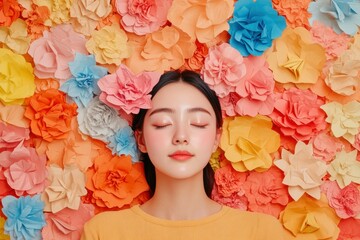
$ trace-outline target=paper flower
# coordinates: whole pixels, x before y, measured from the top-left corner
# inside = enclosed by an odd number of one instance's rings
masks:
[[[32,40],[34,40],[42,36],[43,32],[43,31],[48,30],[48,26],[45,26],[45,22],[49,19],[50,15],[50,11],[48,7],[44,6],[39,6],[35,4],[30,5],[32,6],[23,6],[24,8],[21,15],[24,19],[26,23],[27,29],[29,36]]]
[[[65,98],[65,93],[55,89],[49,89],[35,94],[29,99],[25,114],[23,115],[27,118],[31,120],[31,132],[36,135],[41,137],[46,141],[50,142],[56,139],[65,139],[71,129],[71,121],[74,116],[76,116],[76,104],[70,104],[66,103]]]
[[[10,240],[10,236],[9,235],[4,233],[4,229],[5,219],[2,217],[0,217],[0,239],[5,240]]]
[[[283,174],[280,170],[275,167],[271,167],[270,169],[266,171],[261,173],[252,171],[247,178],[245,183],[243,184],[243,188],[246,196],[249,202],[248,207],[249,210],[255,212],[259,212],[271,215],[278,218],[280,213],[285,207],[289,201],[289,197],[287,192],[287,188],[283,183],[282,185]]]
[[[0,42],[5,46],[10,49],[16,53],[21,54],[25,54],[27,51],[29,47],[30,42],[30,38],[28,37],[26,24],[23,20],[19,19],[17,19],[12,23],[10,27],[0,27]]]
[[[86,107],[93,97],[100,94],[100,90],[97,84],[99,79],[107,74],[107,69],[96,65],[95,57],[92,55],[87,56],[82,54],[76,53],[74,61],[69,63],[69,68],[71,72],[72,77],[63,84],[60,89],[65,92],[75,101],[78,106],[82,107]]]
[[[320,98],[309,90],[303,90],[295,88],[291,88],[281,93],[275,93],[275,100],[274,111],[269,115],[273,122],[280,130],[280,131],[285,137],[292,138],[299,141],[308,141],[310,138],[326,128],[325,113],[320,107],[324,104],[324,100]]]
[[[30,97],[34,93],[35,87],[34,80],[33,69],[30,63],[28,63],[22,55],[15,54],[11,50],[0,48],[0,68],[1,82],[0,101],[5,104],[17,104],[21,105],[26,97]]]
[[[358,227],[360,223],[360,219],[349,218],[347,219],[341,219],[340,224],[339,222],[338,226],[340,229],[340,233],[338,239],[339,240],[350,240],[348,239],[356,240],[360,239],[360,228],[358,228]]]
[[[241,1],[236,1],[233,16],[229,21],[230,28],[228,33],[232,36],[228,42],[244,56],[252,55],[255,56],[261,56],[265,50],[271,47],[273,40],[281,36],[282,33],[286,26],[286,22],[284,17],[278,15],[278,14],[273,8],[270,0],[259,0],[255,1],[251,0],[245,0]]]
[[[355,140],[353,144],[352,145],[353,147],[359,151],[360,151],[360,129],[359,132],[355,137]]]
[[[283,180],[283,184],[287,185],[290,196],[296,201],[297,201],[306,193],[316,199],[320,199],[321,195],[321,191],[320,187],[323,182],[322,179],[326,173],[327,167],[325,162],[320,160],[313,157],[313,148],[311,144],[306,145],[306,144],[300,141],[296,143],[294,155],[283,148],[281,154],[281,159],[274,161],[274,165],[281,169],[284,173],[285,176]]]
[[[76,166],[70,165],[64,166],[64,170],[56,165],[52,165],[48,167],[49,176],[48,174],[48,180],[49,184],[42,195],[42,199],[45,203],[44,211],[49,211],[53,213],[56,213],[66,208],[76,210],[79,208],[81,200],[80,197],[86,195],[85,182],[85,174],[80,171]]]
[[[72,5],[70,0],[37,0],[36,3],[39,6],[46,6],[50,11],[50,17],[49,21],[46,22],[47,25],[53,26],[69,22],[70,18],[70,6]]]
[[[30,130],[26,128],[19,127],[12,125],[6,124],[0,121],[0,151],[10,150],[14,149],[17,146],[22,142],[26,140],[29,140],[30,136],[29,137]]]
[[[220,45],[211,47],[209,50],[208,56],[206,57],[201,73],[205,82],[214,90],[219,97],[224,97],[230,93],[235,91],[236,86],[239,85],[246,73],[246,66],[240,53],[237,51],[227,43],[223,43]]]
[[[339,233],[339,229],[337,226],[339,219],[336,215],[333,209],[330,208],[327,203],[325,197],[323,197],[319,200],[316,200],[310,197],[305,195],[297,201],[290,202],[281,214],[280,220],[285,228],[291,232],[295,239],[320,239],[337,240]]]
[[[135,39],[129,42],[133,50],[130,57],[124,62],[134,73],[138,73],[145,71],[157,72],[162,73],[171,69],[178,69],[185,63],[185,59],[192,57],[196,47],[194,41],[185,33],[172,26],[167,26],[157,31],[150,34],[148,34],[142,39]]]
[[[229,28],[227,21],[231,16],[233,12],[233,0],[217,0],[213,1],[207,0],[194,1],[188,0],[173,0],[172,4],[168,12],[167,19],[174,25],[189,35],[193,39],[197,38],[200,43],[205,43],[210,41],[222,32],[228,30]]]
[[[356,160],[357,151],[355,150],[352,151],[347,153],[345,150],[340,151],[342,152],[337,153],[335,158],[329,165],[327,170],[331,176],[330,175],[330,180],[332,181],[336,181],[341,189],[348,185],[352,182],[359,184],[360,184],[360,162]]]
[[[113,135],[120,129],[128,125],[126,121],[118,116],[118,114],[115,109],[112,108],[100,101],[98,97],[94,97],[90,102],[86,108],[82,108],[78,109],[78,120],[79,128],[82,133],[90,136],[93,138],[101,140],[105,142],[108,142],[108,137]]]
[[[70,21],[75,30],[76,31],[81,33],[85,35],[85,36],[89,36],[96,27],[100,19],[104,18],[109,15],[112,9],[111,5],[110,0],[97,0],[93,1],[81,0],[72,0],[70,11]]]
[[[330,123],[332,132],[335,137],[342,137],[346,139],[350,143],[354,143],[355,139],[355,135],[358,133],[360,126],[360,103],[356,101],[351,101],[344,105],[336,102],[331,102],[326,104],[320,107],[327,113],[326,122]]]
[[[162,26],[166,23],[167,19],[167,14],[173,0],[167,0],[163,1],[159,0],[150,1],[132,0],[125,0],[123,1],[116,1],[115,4],[118,13],[122,16],[121,20],[121,24],[125,31],[134,33],[138,35],[144,35],[158,30]]]
[[[229,116],[231,117],[237,115],[237,108],[236,106],[238,102],[241,98],[238,93],[234,92],[230,92],[228,95],[222,98],[219,98],[219,99],[221,106],[222,112],[224,117]],[[241,110],[240,108],[239,110]]]
[[[21,8],[17,0],[6,0],[6,3],[5,1],[1,1],[0,6],[0,26],[4,26],[7,27],[11,25],[14,21],[20,17],[21,13]]]
[[[206,44],[202,44],[197,41],[195,42],[196,46],[196,49],[193,55],[193,56],[188,59],[185,60],[184,68],[190,70],[198,72],[200,72],[200,71],[204,64],[206,56],[208,55],[208,48]]]
[[[45,187],[45,182],[47,173],[46,170],[46,159],[44,155],[38,155],[34,148],[29,147],[25,147],[20,144],[13,150],[8,151],[4,151],[0,153],[0,165],[3,170],[3,174],[7,182],[11,188],[15,190],[16,195],[20,196],[27,194],[35,194],[39,193],[43,191]]]
[[[276,10],[277,10],[279,14],[285,17],[287,21],[287,25],[293,28],[300,27],[305,27],[306,29],[310,29],[310,26],[308,20],[311,16],[311,15],[307,10],[311,0],[272,0],[273,5],[275,9]]]
[[[358,30],[360,23],[360,15],[359,4],[358,0],[350,0],[346,1],[338,0],[320,0],[310,3],[308,11],[313,15],[309,20],[311,25],[316,20],[326,25],[331,27],[335,32],[339,34],[342,32],[344,32],[349,35],[354,35]]]
[[[330,163],[334,158],[336,153],[342,150],[343,146],[344,146],[341,141],[328,133],[322,132],[312,138],[310,142],[312,143],[313,147],[313,151],[314,157],[318,158],[328,163]]]
[[[137,114],[141,108],[146,109],[150,108],[151,104],[151,97],[149,94],[153,87],[158,81],[160,77],[160,74],[155,72],[143,72],[135,75],[124,65],[120,65],[116,72],[112,74],[107,75],[99,80],[98,85],[101,90],[100,100],[109,106],[115,109],[124,111],[128,114],[132,113]]]
[[[274,107],[274,96],[273,92],[275,84],[272,73],[269,69],[264,57],[256,57],[250,56],[243,59],[246,66],[246,74],[243,79],[237,85],[235,90],[237,94],[241,97],[236,103],[235,110],[239,115],[244,115],[255,116],[259,114],[262,115],[269,115],[273,111]]]
[[[95,56],[96,61],[101,64],[111,64],[120,65],[123,59],[129,57],[130,55],[128,44],[128,38],[125,32],[116,24],[110,26],[106,26],[98,30],[93,31],[90,38],[86,43],[86,49]]]
[[[90,204],[80,204],[79,208],[75,210],[69,209],[70,208],[65,208],[55,214],[50,212],[51,213],[45,213],[46,226],[42,230],[42,239],[51,239],[72,240],[76,240],[80,239],[83,231],[83,227],[86,222],[94,215],[94,206]]]
[[[40,231],[45,225],[45,221],[43,213],[44,203],[40,199],[40,195],[36,195],[32,197],[28,196],[24,197],[16,198],[12,196],[8,196],[2,199],[3,212],[7,218],[4,228],[4,233],[10,235],[11,239],[27,239],[40,240],[41,236]]]
[[[127,127],[122,128],[113,136],[109,137],[109,143],[108,145],[111,150],[112,148],[112,152],[113,154],[122,155],[130,155],[132,160],[132,162],[137,162],[139,159],[139,153],[137,147],[136,141],[134,137],[134,134],[130,126],[125,126]]]
[[[323,191],[325,192],[330,206],[335,210],[337,215],[341,218],[346,219],[351,217],[355,217],[360,216],[360,191],[358,188],[358,186],[353,183],[351,183],[342,189],[338,185],[336,182],[327,181],[322,186]]]
[[[273,72],[275,80],[280,83],[295,83],[293,84],[315,83],[320,75],[326,59],[325,52],[322,46],[314,41],[309,31],[302,27],[298,27],[294,29],[286,28],[281,37],[275,40],[272,48],[267,51],[267,59],[270,68]]]
[[[62,80],[72,77],[68,65],[68,63],[73,61],[75,56],[75,52],[86,54],[85,42],[86,40],[84,36],[74,31],[71,25],[63,24],[50,29],[50,31],[44,31],[43,36],[30,44],[30,47],[28,52],[33,59],[35,66],[34,71],[36,76],[40,78],[56,78]]]
[[[95,158],[93,167],[86,172],[86,179],[87,177],[86,188],[90,191],[92,198],[92,203],[100,207],[115,208],[115,207],[120,208],[127,206],[140,194],[148,190],[148,188],[143,171],[143,163],[138,163],[132,164],[130,156],[112,156],[111,152],[107,151]]]
[[[280,145],[280,137],[278,133],[272,130],[272,123],[270,119],[263,116],[259,115],[253,118],[245,116],[230,118],[231,117],[225,119],[222,127],[223,131],[221,136],[220,147],[225,153],[226,159],[230,161],[235,170],[242,172],[250,170],[263,171],[271,167],[272,163],[272,158],[270,154],[276,152]]]

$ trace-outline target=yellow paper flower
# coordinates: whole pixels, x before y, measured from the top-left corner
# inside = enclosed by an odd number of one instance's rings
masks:
[[[331,176],[329,180],[336,181],[341,189],[348,185],[352,182],[359,184],[360,184],[360,161],[357,161],[356,157],[357,155],[357,150],[353,150],[353,151],[346,153],[343,149],[341,152],[337,153],[335,158],[328,167],[328,171]]]
[[[21,54],[25,54],[29,48],[30,40],[27,33],[27,27],[26,23],[22,20],[21,19],[17,19],[17,20],[13,22],[9,28],[5,27],[0,27],[0,40],[4,45],[6,47],[12,50],[16,53]]]
[[[291,232],[292,236],[285,239],[297,239],[304,240],[313,239],[336,240],[338,236],[340,231],[337,225],[339,223],[340,219],[332,208],[330,208],[323,194],[320,200],[316,200],[306,195],[305,195],[297,201],[290,202],[286,207],[280,214],[280,220],[285,228]]]
[[[10,236],[4,233],[4,229],[5,219],[2,217],[0,217],[0,240],[10,240]]]
[[[231,117],[225,119],[223,125],[223,130],[220,143],[220,147],[225,153],[225,158],[230,161],[235,170],[242,172],[250,170],[263,171],[271,167],[272,163],[272,158],[270,154],[276,152],[280,145],[280,137],[278,133],[272,130],[272,121],[267,117],[259,115],[255,117],[244,116],[231,118]]]
[[[26,62],[25,58],[21,55],[14,53],[10,50],[2,48],[0,51],[0,101],[5,104],[23,104],[24,98],[34,95],[35,87],[33,69],[30,63]]]
[[[209,162],[211,166],[214,171],[220,168],[221,167],[220,164],[220,160],[221,150],[218,148],[211,156]]]
[[[46,6],[50,11],[50,19],[46,21],[45,20],[45,25],[50,26],[68,22],[70,19],[70,8],[72,4],[72,0],[33,0],[34,3],[39,6]]]
[[[325,51],[321,45],[317,43],[315,43],[309,31],[302,27],[298,27],[294,29],[286,28],[281,37],[277,39],[273,42],[273,47],[268,50],[266,54],[270,69],[273,71],[275,80],[280,83],[309,84],[315,83],[320,75],[326,59]]]
[[[128,38],[125,32],[121,29],[120,29],[119,25],[115,24],[111,26],[106,26],[99,30],[93,32],[91,38],[87,41],[86,46],[87,50],[91,53],[95,55],[95,58],[98,63],[105,64],[113,64],[120,65],[123,59],[130,56],[128,45]]]
[[[332,132],[335,137],[342,137],[352,144],[355,142],[355,135],[358,134],[360,125],[360,103],[356,101],[351,101],[344,105],[337,102],[330,102],[320,107],[326,112],[327,116],[326,121],[331,124],[331,128]]]

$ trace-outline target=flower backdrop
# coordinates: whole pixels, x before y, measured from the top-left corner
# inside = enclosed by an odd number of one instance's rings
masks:
[[[149,93],[163,72],[173,69],[189,69],[199,72],[205,81],[218,95],[223,109],[224,123],[220,146],[209,161],[215,171],[215,184],[212,196],[218,202],[239,209],[264,213],[277,217],[287,231],[287,239],[360,239],[360,36],[358,29],[360,22],[360,0],[237,0],[165,0],[0,0],[0,239],[79,239],[84,223],[100,211],[123,209],[146,201],[149,197],[142,165],[131,127],[132,115],[151,105]]]

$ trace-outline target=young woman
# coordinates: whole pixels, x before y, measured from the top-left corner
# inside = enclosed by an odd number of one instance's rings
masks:
[[[159,82],[152,90],[152,108],[148,110],[142,109],[139,114],[134,117],[133,126],[139,149],[143,155],[146,177],[151,189],[152,198],[145,203],[125,210],[101,213],[85,224],[82,240],[104,239],[141,240],[183,239],[190,240],[205,240],[214,239],[219,240],[246,239],[250,240],[283,239],[283,229],[279,222],[274,217],[267,215],[242,211],[223,206],[210,199],[210,195],[213,183],[213,172],[208,162],[212,153],[217,149],[221,132],[222,120],[220,104],[216,95],[200,77],[197,73],[189,71],[180,72],[172,71],[162,75]]]

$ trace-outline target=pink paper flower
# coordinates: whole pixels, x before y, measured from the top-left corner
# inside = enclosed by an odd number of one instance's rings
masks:
[[[132,113],[137,114],[141,108],[148,109],[151,105],[151,97],[149,93],[153,87],[157,82],[159,80],[160,74],[155,72],[144,72],[136,75],[131,72],[125,65],[120,65],[116,72],[105,76],[98,81],[98,85],[102,91],[99,99],[109,106],[115,109],[124,111],[128,114]]]
[[[121,24],[127,32],[132,32],[138,35],[143,35],[157,31],[160,27],[166,23],[167,19],[167,14],[170,7],[172,3],[172,0],[152,0],[148,1],[140,0],[124,0],[120,1],[116,1],[115,4],[118,13],[122,16],[121,20]]]
[[[242,98],[235,92],[230,92],[228,95],[222,98],[219,98],[223,114],[223,117],[228,117],[226,116],[232,117],[236,115],[237,115],[236,108],[237,102]]]
[[[28,128],[23,128],[8,124],[6,124],[0,121],[0,151],[6,151],[6,150],[10,151],[20,144],[22,142],[29,139],[29,135],[30,131]]]
[[[218,193],[218,191],[215,187],[212,192],[212,199],[217,202],[223,205],[225,205],[229,207],[246,211],[247,209],[248,201],[246,197],[243,192],[234,193],[230,196],[229,197],[225,197]]]
[[[4,151],[0,153],[0,167],[4,169],[3,173],[6,179],[9,186],[15,190],[16,195],[21,196],[27,194],[35,194],[39,193],[43,191],[45,187],[45,182],[47,174],[46,169],[46,159],[44,155],[39,156],[34,148],[26,147],[20,144],[14,150],[10,151]]]
[[[344,146],[338,138],[336,138],[328,133],[324,132],[322,132],[315,136],[311,139],[311,144],[312,142],[314,152],[314,156],[328,163],[332,161],[334,158],[336,153],[340,151],[343,147]]]
[[[333,181],[327,181],[322,186],[323,191],[325,192],[329,202],[329,205],[335,210],[337,215],[341,218],[346,219],[351,217],[355,217],[360,216],[360,191],[357,185],[353,183],[349,184],[345,188],[341,189],[337,183]]]
[[[235,109],[237,113],[241,115],[245,115],[256,116],[257,114],[264,115],[269,115],[273,111],[274,107],[274,97],[273,92],[275,84],[272,73],[268,67],[268,64],[263,56],[257,57],[250,56],[243,59],[246,66],[246,74],[243,80],[239,82],[237,86],[235,91],[242,97],[237,103]]]
[[[295,88],[291,88],[281,93],[275,94],[275,107],[273,112],[269,115],[272,119],[274,124],[279,128],[281,133],[286,137],[292,138],[298,141],[308,141],[311,137],[315,135],[320,131],[326,129],[326,124],[325,120],[326,116],[324,111],[319,108],[325,103],[323,100],[309,90],[303,90]]]
[[[289,197],[287,191],[287,186],[282,183],[282,180],[284,177],[283,173],[275,167],[271,167],[270,169],[264,172],[258,172],[252,171],[247,178],[246,182],[242,185],[249,203],[248,207],[250,211],[259,212],[272,215],[278,218],[280,213],[285,207],[289,201]]]
[[[44,31],[43,37],[32,42],[28,51],[34,61],[35,65],[34,73],[39,78],[49,78],[66,79],[72,76],[67,63],[74,61],[75,53],[76,52],[87,54],[87,51],[85,45],[86,40],[84,36],[74,31],[71,25],[63,24],[50,29],[50,31]]]
[[[338,239],[339,240],[360,240],[360,227],[359,229],[360,223],[360,219],[349,218],[347,219],[341,219],[340,224],[339,222],[338,226],[340,229],[340,233]]]
[[[220,98],[224,97],[230,93],[235,91],[236,86],[241,82],[246,73],[246,66],[244,62],[243,58],[239,52],[228,43],[222,43],[222,45],[210,47],[208,55],[205,59],[205,62],[201,71],[204,80],[216,93]]]

